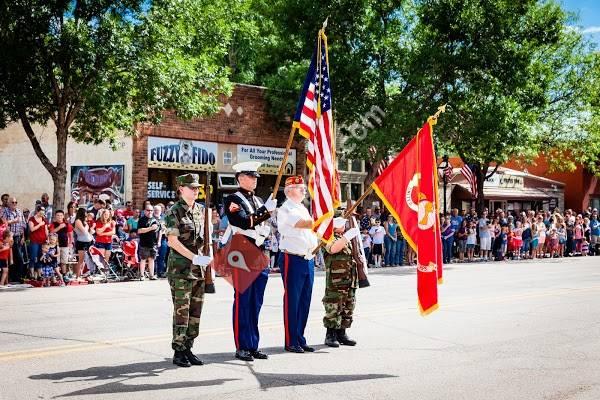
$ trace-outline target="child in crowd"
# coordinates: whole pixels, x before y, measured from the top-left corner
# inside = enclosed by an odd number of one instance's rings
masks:
[[[468,235],[467,220],[463,219],[457,233],[458,247],[459,262],[464,262],[464,256],[467,250],[467,239]]]
[[[9,266],[13,264],[12,244],[12,232],[7,229],[2,234],[2,240],[0,243],[0,286],[4,286],[8,284]]]
[[[581,255],[583,256],[587,256],[589,251],[589,243],[587,240],[587,238],[584,238],[581,245]]]
[[[539,253],[538,247],[539,243],[539,234],[538,230],[537,225],[536,223],[532,223],[531,228],[532,235],[531,248],[531,258],[534,259],[538,257]]]
[[[56,236],[59,249],[59,257],[58,259],[60,270],[57,270],[57,275],[61,277],[61,282],[64,274],[65,276],[68,272],[68,259],[70,254],[69,239],[73,232],[72,225],[67,222],[63,210],[57,210],[54,215],[54,219],[50,226],[50,233]]]
[[[5,231],[9,229],[9,226],[7,222],[3,216],[1,214],[0,217],[0,238],[2,238]]]
[[[47,242],[41,246],[41,255],[39,260],[39,264],[41,267],[41,272],[43,280],[43,287],[49,287],[51,281],[55,283],[54,271],[57,265],[57,259],[58,255],[56,251],[56,247],[51,247]]]
[[[65,285],[64,280],[63,274],[61,272],[61,266],[59,263],[61,260],[63,248],[59,246],[59,242],[58,235],[54,234],[49,234],[49,245],[51,249],[54,249],[54,251],[57,256],[56,258],[57,264],[55,265],[52,283],[56,283],[56,277],[58,277],[58,281],[61,287]]]
[[[474,222],[470,222],[469,224],[468,222],[467,239],[466,243],[467,249],[467,257],[469,262],[473,262],[474,260],[474,251],[477,239],[476,238],[476,231],[475,224]]]
[[[383,246],[385,234],[385,230],[383,226],[381,226],[381,221],[377,218],[374,225],[371,228],[369,232],[372,238],[373,246],[373,258],[376,269],[381,267],[383,251]]]
[[[507,250],[508,238],[508,226],[504,226],[500,228],[500,232],[497,238],[497,242],[498,242],[497,246],[496,261],[503,261]]]
[[[583,225],[583,221],[581,215],[578,215],[575,222],[573,237],[574,242],[575,246],[575,253],[581,254],[581,246],[582,246],[584,230]]]
[[[557,232],[558,236],[559,250],[558,252],[560,258],[564,256],[564,251],[567,238],[566,228],[565,223],[561,221],[558,225]]]
[[[367,262],[367,264],[369,263],[371,250],[372,240],[370,235],[369,234],[367,229],[363,229],[361,235],[361,239],[363,248]]]
[[[559,247],[559,236],[556,227],[552,227],[550,231],[549,238],[549,244],[550,258],[558,257],[559,255],[560,248]]]
[[[517,221],[515,227],[513,231],[513,258],[519,260],[521,259],[521,248],[523,244],[522,234],[523,234],[522,224],[521,221]]]

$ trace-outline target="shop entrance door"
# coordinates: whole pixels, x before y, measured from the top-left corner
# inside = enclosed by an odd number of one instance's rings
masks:
[[[505,201],[497,200],[494,200],[490,201],[491,206],[489,211],[491,215],[492,214],[495,213],[496,210],[501,209],[506,211],[507,207],[507,202]]]

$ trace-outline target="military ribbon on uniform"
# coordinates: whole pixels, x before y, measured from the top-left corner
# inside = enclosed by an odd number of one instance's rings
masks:
[[[442,249],[440,225],[438,212],[437,169],[433,138],[433,124],[437,121],[431,117],[416,135],[372,184],[375,191],[398,222],[404,236],[409,244],[417,253],[417,282],[418,304],[421,314],[426,315],[438,309],[437,284],[442,282]]]

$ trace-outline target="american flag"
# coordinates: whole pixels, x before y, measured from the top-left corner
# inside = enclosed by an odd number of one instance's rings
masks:
[[[477,178],[474,173],[472,169],[469,165],[465,163],[461,169],[461,173],[465,176],[470,185],[471,194],[473,199],[475,199],[478,197],[477,186]]]
[[[375,178],[379,176],[389,165],[393,159],[394,157],[389,156],[385,156],[384,158],[377,163],[377,168]],[[370,146],[369,149],[369,153],[371,156],[371,158],[375,160],[377,156],[377,148],[374,146]]]
[[[453,169],[452,165],[448,162],[446,166],[443,171],[448,181],[449,180],[452,178],[453,173]]]
[[[311,205],[313,221],[313,229],[323,241],[328,242],[333,238],[333,221],[334,209],[338,205],[336,199],[335,156],[331,93],[328,68],[327,39],[324,32],[320,29],[317,43],[294,118],[294,125],[298,128],[301,135],[308,139],[307,165],[309,169],[309,181],[308,188],[311,195]]]

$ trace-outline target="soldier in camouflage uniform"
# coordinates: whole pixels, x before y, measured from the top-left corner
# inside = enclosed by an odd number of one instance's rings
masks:
[[[203,363],[191,350],[194,340],[198,336],[200,317],[202,309],[204,296],[204,271],[213,258],[198,254],[203,242],[204,208],[195,202],[200,185],[198,174],[187,174],[177,177],[178,189],[182,197],[168,210],[165,216],[165,228],[169,246],[171,250],[167,263],[167,274],[174,306],[172,347],[174,351],[173,363],[179,366],[186,367],[193,365],[202,365]]]
[[[345,330],[351,326],[353,319],[353,311],[355,307],[355,296],[358,285],[358,275],[356,262],[352,256],[351,240],[360,234],[359,228],[351,228],[345,232],[346,218],[336,217],[334,221],[334,240],[325,246],[325,259],[326,281],[325,295],[322,300],[325,308],[324,325],[327,330],[325,345],[338,348],[340,344],[352,346],[356,345],[356,341],[349,338]]]

